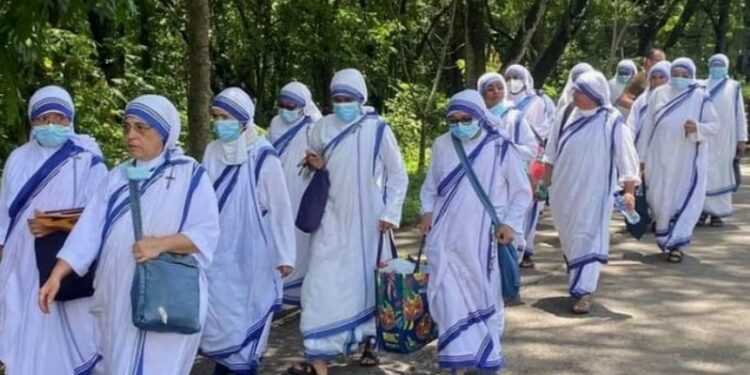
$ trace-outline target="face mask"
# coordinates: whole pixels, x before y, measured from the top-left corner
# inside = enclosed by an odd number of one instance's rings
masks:
[[[449,123],[450,129],[451,134],[460,140],[468,140],[474,137],[478,132],[480,130],[478,120],[473,120],[468,122]]]
[[[630,75],[617,75],[616,78],[617,83],[621,84],[625,84],[629,82],[632,76]]]
[[[672,77],[671,81],[671,85],[675,90],[680,91],[687,89],[690,85],[690,79],[686,78],[678,77]]]
[[[149,167],[145,167],[143,166],[139,167],[135,166],[125,166],[121,168],[121,170],[123,175],[126,179],[136,181],[142,181],[146,180],[150,178],[152,173]]]
[[[518,79],[511,79],[508,83],[509,90],[511,94],[516,95],[520,93],[524,90],[525,86],[524,82]]]
[[[213,130],[216,136],[220,141],[224,142],[228,142],[233,141],[237,139],[241,133],[241,127],[239,121],[235,120],[217,120],[213,122]]]
[[[500,117],[507,111],[508,107],[508,106],[505,102],[501,102],[496,105],[491,108],[490,107],[490,112],[495,115],[499,117]]]
[[[345,123],[349,123],[355,119],[360,113],[360,104],[357,102],[350,102],[346,103],[333,103],[333,111],[340,120]]]
[[[289,110],[284,108],[280,108],[279,111],[279,116],[288,124],[294,123],[295,122],[302,116],[302,112],[300,109],[294,110]]]
[[[728,69],[725,67],[715,66],[717,67],[710,67],[709,70],[709,74],[711,79],[718,80],[724,78],[727,74]]]
[[[46,125],[42,125],[34,126],[32,132],[32,136],[38,143],[44,147],[53,148],[60,146],[64,143],[74,134],[71,126],[65,126],[57,124],[50,124]]]

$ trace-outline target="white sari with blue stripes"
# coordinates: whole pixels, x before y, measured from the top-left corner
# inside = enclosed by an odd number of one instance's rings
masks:
[[[375,335],[375,271],[379,232],[377,223],[382,220],[399,225],[408,179],[395,135],[378,114],[370,109],[360,120],[355,119],[352,124],[344,124],[334,115],[325,116],[315,124],[310,137],[310,147],[319,153],[343,132],[348,131],[331,153],[325,154],[330,181],[329,195],[320,228],[312,234],[309,265],[302,289],[302,305],[301,326],[306,360],[330,360],[344,354],[351,354],[366,337]]]
[[[744,142],[748,140],[747,123],[741,89],[739,82],[726,77],[720,80],[709,80],[705,82],[709,93],[719,118],[719,130],[716,136],[708,140],[708,170],[706,198],[703,211],[713,216],[726,217],[732,215],[732,196],[738,186],[738,182],[735,177],[732,163],[736,153],[737,142]]]
[[[13,151],[5,165],[0,202],[0,236],[4,245],[3,256],[0,266],[0,359],[9,374],[83,374],[89,372],[96,357],[94,321],[89,312],[91,298],[85,298],[52,304],[50,315],[43,315],[38,307],[39,279],[34,247],[35,241],[26,221],[33,216],[35,210],[46,211],[83,207],[87,204],[102,181],[106,178],[107,170],[100,156],[85,150],[72,140],[56,149],[45,148],[32,141]]]
[[[302,196],[310,180],[310,174],[300,172],[299,162],[305,157],[305,152],[308,148],[308,138],[314,122],[307,116],[303,116],[297,123],[287,124],[277,115],[272,121],[269,131],[269,140],[276,149],[282,164],[293,212],[293,218],[296,218]],[[308,262],[310,249],[310,235],[301,231],[295,227],[296,253],[295,269],[291,275],[284,279],[284,305],[299,306],[302,285]]]
[[[708,158],[708,139],[716,135],[718,128],[718,116],[708,95],[702,87],[695,85],[678,93],[673,93],[671,86],[666,85],[656,89],[651,97],[638,144],[638,151],[641,161],[645,163],[644,177],[647,188],[647,199],[656,223],[656,240],[662,251],[673,249],[681,249],[689,245],[694,228],[703,209],[706,193]],[[685,137],[684,124],[689,119],[697,123],[697,132]]]
[[[134,233],[129,204],[128,183],[121,169],[125,164],[110,172],[105,183],[99,188],[58,256],[69,264],[77,274],[84,275],[92,266],[96,267],[95,289],[91,310],[97,320],[99,331],[97,346],[100,361],[96,368],[97,373],[110,374],[147,374],[184,375],[191,371],[202,333],[188,334],[143,332],[133,325],[130,293],[136,263],[133,254]],[[137,164],[152,168],[152,176],[146,181],[140,183],[142,220],[144,236],[166,236],[180,233],[189,238],[198,250],[194,255],[201,271],[200,288],[200,322],[204,323],[207,307],[207,294],[205,270],[211,262],[213,253],[219,238],[219,224],[216,197],[209,179],[201,165],[191,158],[179,155],[175,152],[167,158],[163,155],[149,162]]]
[[[626,128],[621,113],[612,107],[600,107],[592,113],[583,115],[576,107],[564,125],[558,122],[553,130],[546,148],[545,161],[553,166],[549,198],[554,224],[557,230],[569,274],[569,293],[576,299],[596,291],[601,265],[608,263],[609,245],[609,224],[611,218],[615,187],[626,181],[640,182],[637,156],[630,131]]]
[[[430,311],[439,328],[438,357],[440,367],[450,369],[472,368],[487,371],[498,371],[502,366],[501,341],[504,323],[504,312],[497,256],[497,247],[490,217],[463,171],[449,134],[444,134],[435,141],[432,148],[432,161],[420,194],[422,210],[433,214],[433,225],[427,239],[426,248],[430,271],[428,290]],[[524,215],[531,199],[529,184],[519,153],[511,143],[497,134],[484,131],[478,138],[462,143],[478,179],[494,206],[501,221],[520,233]]]
[[[221,150],[220,140],[209,144],[204,157],[204,165],[216,191],[220,211],[221,237],[211,265],[206,272],[209,285],[208,314],[201,341],[202,354],[230,369],[236,374],[255,374],[267,343],[273,313],[281,306],[283,284],[276,266],[295,265],[294,222],[281,164],[273,146],[262,137],[257,137],[248,144],[248,161],[239,165],[225,165],[217,155]]]

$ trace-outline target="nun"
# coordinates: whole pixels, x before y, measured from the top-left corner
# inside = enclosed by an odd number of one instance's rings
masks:
[[[360,366],[378,366],[375,320],[375,280],[373,273],[378,263],[376,256],[379,237],[386,236],[399,225],[408,179],[395,135],[385,121],[372,107],[366,106],[368,92],[363,75],[356,69],[345,69],[335,73],[330,85],[333,113],[319,119],[310,133],[309,148],[306,152],[306,164],[314,171],[326,170],[330,180],[330,188],[320,226],[311,236],[309,264],[302,289],[301,302],[301,328],[306,362],[289,368],[289,373],[327,375],[327,362],[341,356],[354,353],[362,346]]]
[[[212,105],[213,129],[217,139],[209,144],[204,156],[203,164],[217,194],[220,216],[221,234],[213,262],[206,272],[209,285],[208,315],[201,342],[201,353],[218,363],[215,374],[256,374],[268,339],[273,313],[281,307],[283,292],[283,278],[291,273],[295,263],[294,222],[282,166],[275,149],[264,137],[259,135],[253,120],[255,109],[253,101],[242,89],[232,87],[224,90],[215,97]]]
[[[638,68],[632,60],[626,59],[620,61],[617,66],[615,75],[609,82],[609,86],[611,93],[610,100],[613,105],[622,113],[624,117],[627,117],[630,111],[630,107],[623,106],[620,102],[620,98],[628,85],[638,72]]]
[[[140,330],[133,323],[130,293],[136,264],[151,260],[166,252],[186,255],[194,258],[200,271],[199,290],[199,324],[203,325],[206,317],[208,296],[205,272],[211,262],[219,237],[219,220],[216,195],[204,168],[195,160],[185,155],[177,144],[181,126],[177,109],[167,98],[156,95],[143,95],[130,102],[126,107],[122,127],[126,146],[131,159],[113,169],[96,191],[58,256],[58,262],[50,277],[39,292],[39,304],[42,311],[48,313],[57,307],[54,298],[59,289],[61,279],[72,272],[82,276],[96,265],[96,275],[91,312],[96,317],[98,331],[96,372],[108,374],[139,373],[148,374],[181,375],[189,373],[199,347],[201,332],[190,334],[156,332]],[[135,242],[134,225],[130,211],[129,181],[143,179],[139,184],[143,238]]]
[[[426,248],[430,270],[430,280],[427,291],[430,311],[439,329],[438,358],[440,368],[463,374],[467,369],[495,373],[502,367],[501,340],[504,323],[504,311],[497,255],[499,244],[511,244],[515,233],[522,232],[523,220],[531,199],[529,182],[523,167],[522,157],[512,142],[490,129],[486,122],[492,120],[493,115],[486,108],[482,97],[476,90],[465,90],[451,97],[445,117],[450,131],[435,139],[431,163],[420,193],[423,214],[420,231],[427,235]],[[458,154],[458,146],[463,149],[483,192],[489,200],[501,225],[494,228],[492,217],[471,182]]]
[[[35,239],[47,236],[56,230],[45,226],[35,217],[45,211],[73,209],[87,206],[108,174],[95,140],[87,136],[76,134],[74,128],[75,108],[71,97],[65,89],[57,86],[46,86],[36,91],[29,101],[28,117],[32,127],[30,140],[12,152],[5,164],[0,192],[0,239],[2,259],[0,263],[0,359],[9,374],[84,373],[92,368],[97,357],[93,316],[89,312],[92,298],[88,297],[56,303],[49,315],[45,315],[36,307],[40,284],[40,277],[35,254]]]
[[[706,196],[703,212],[699,220],[699,224],[704,224],[708,219],[711,226],[723,226],[722,218],[730,216],[733,212],[732,203],[732,194],[737,190],[739,182],[734,174],[733,161],[740,158],[744,152],[745,144],[748,139],[747,122],[743,97],[740,83],[728,77],[729,59],[724,54],[715,54],[709,60],[709,77],[703,84],[708,92],[719,117],[718,121],[719,125],[717,135],[708,141],[708,170]]]
[[[684,249],[690,244],[694,228],[704,207],[707,183],[709,147],[707,142],[715,137],[719,129],[719,117],[708,94],[695,80],[695,65],[690,58],[679,58],[672,63],[670,73],[670,84],[655,89],[649,101],[637,146],[640,159],[644,166],[644,177],[647,188],[646,197],[656,225],[656,240],[660,249],[667,254],[667,261],[680,264],[684,255]]]
[[[292,82],[282,87],[278,100],[278,114],[271,121],[268,138],[272,143],[281,161],[294,217],[297,215],[303,193],[308,185],[310,174],[300,173],[300,161],[305,158],[305,151],[308,147],[309,134],[315,122],[320,119],[322,115],[312,99],[309,89],[303,84],[299,82]],[[296,250],[296,259],[293,273],[285,279],[283,303],[287,306],[294,306],[299,307],[301,290],[310,252],[310,235],[295,228]]]
[[[596,290],[602,265],[608,263],[609,249],[609,228],[616,187],[621,187],[627,206],[633,210],[635,205],[634,192],[636,185],[640,183],[638,161],[630,131],[626,128],[621,114],[611,105],[609,87],[605,77],[600,72],[592,71],[581,75],[574,83],[573,100],[576,107],[564,123],[556,123],[545,151],[549,186],[549,197],[554,225],[558,231],[563,254],[569,275],[569,293],[574,301],[572,312],[576,314],[589,313],[592,305],[592,295]]]

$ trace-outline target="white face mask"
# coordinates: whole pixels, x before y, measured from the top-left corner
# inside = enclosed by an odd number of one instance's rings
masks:
[[[522,80],[516,79],[511,79],[508,83],[508,87],[511,94],[516,95],[520,93],[524,90],[525,86],[524,82]]]

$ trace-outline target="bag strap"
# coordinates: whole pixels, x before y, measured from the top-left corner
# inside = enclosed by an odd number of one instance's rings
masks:
[[[391,235],[391,232],[387,232],[385,233],[381,233],[379,237],[378,243],[378,247],[376,263],[376,267],[379,265],[381,260],[383,247],[383,239],[386,235],[389,239],[390,245],[392,258],[397,258],[398,256],[394,241]]]
[[[420,269],[421,264],[421,260],[426,241],[426,237],[427,236],[423,235],[421,241],[418,253],[417,255],[415,267],[413,273],[418,273]]]
[[[129,180],[128,184],[129,192],[129,196],[131,208],[131,213],[135,240],[136,242],[142,239],[143,235],[141,210],[139,182],[136,180]]]
[[[455,150],[458,155],[460,161],[465,173],[471,184],[473,189],[490,217],[495,228],[500,228],[501,223],[492,203],[486,193],[481,186],[475,173],[470,163],[460,140],[455,137],[451,136]]]

